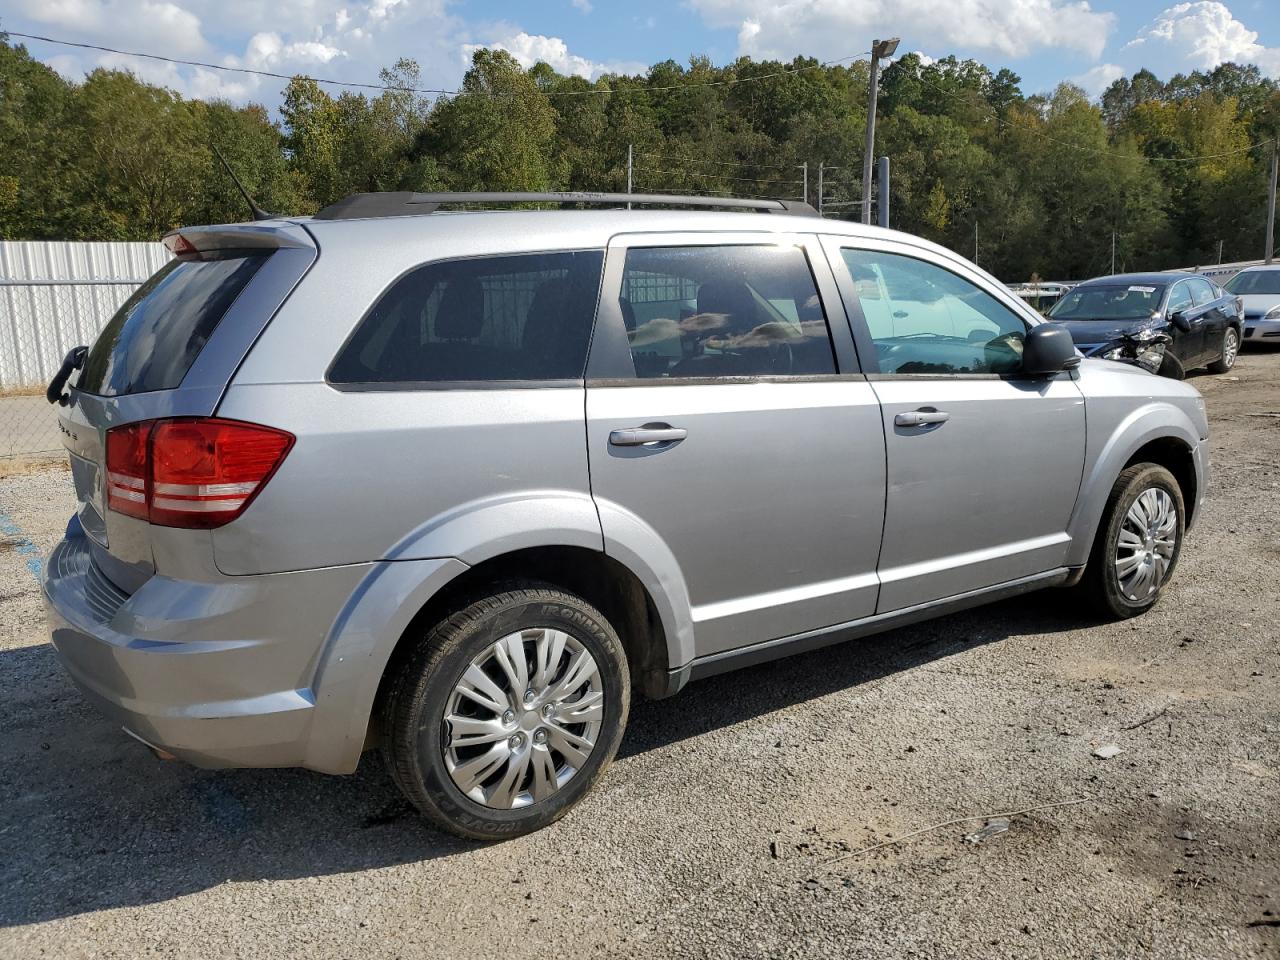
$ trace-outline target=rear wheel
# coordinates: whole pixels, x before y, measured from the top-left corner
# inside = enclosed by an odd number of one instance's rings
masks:
[[[1105,616],[1128,618],[1145,612],[1157,603],[1162,588],[1172,575],[1178,559],[1185,529],[1184,501],[1179,486],[1171,473],[1161,466],[1147,463],[1130,466],[1119,475],[1112,489],[1081,588],[1095,608]]]
[[[399,666],[384,704],[385,758],[394,781],[421,812],[447,830],[472,839],[501,839],[520,835],[553,823],[579,801],[599,778],[617,750],[627,719],[631,685],[622,643],[608,621],[584,599],[554,588],[519,584],[476,601],[430,629],[412,655]]]
[[[1234,365],[1239,353],[1240,339],[1239,332],[1233,327],[1229,326],[1224,333],[1223,338],[1220,359],[1210,364],[1208,368],[1212,373],[1219,374],[1228,372]]]

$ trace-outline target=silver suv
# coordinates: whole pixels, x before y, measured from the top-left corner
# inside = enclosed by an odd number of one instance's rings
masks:
[[[176,258],[135,293],[88,351],[75,352],[53,386],[80,505],[44,574],[54,647],[85,696],[154,752],[202,766],[292,766],[350,774],[366,749],[379,744],[397,783],[425,815],[465,837],[510,837],[556,821],[598,781],[622,738],[633,688],[650,698],[670,697],[692,680],[1046,586],[1076,586],[1110,616],[1136,616],[1156,603],[1205,490],[1207,422],[1196,390],[1118,362],[1080,359],[1065,331],[1044,321],[989,275],[950,251],[906,234],[821,219],[794,203],[714,200],[735,210],[695,210],[696,198],[376,194],[352,197],[312,217],[184,229],[166,238]],[[614,208],[441,212],[473,200],[539,199]]]

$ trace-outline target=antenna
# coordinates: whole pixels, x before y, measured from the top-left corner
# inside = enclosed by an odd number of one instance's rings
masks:
[[[211,145],[212,151],[221,163],[250,208],[253,221],[276,219],[277,215],[265,211],[256,204],[226,159],[216,146]]]

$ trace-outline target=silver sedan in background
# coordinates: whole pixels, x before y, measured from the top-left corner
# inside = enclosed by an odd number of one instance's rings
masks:
[[[1241,299],[1245,319],[1244,344],[1257,344],[1270,342],[1280,346],[1280,264],[1248,267],[1238,273],[1223,285],[1226,291]]]

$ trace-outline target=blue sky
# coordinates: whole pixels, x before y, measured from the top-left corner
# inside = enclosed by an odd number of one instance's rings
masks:
[[[227,65],[328,77],[350,82],[377,82],[378,69],[405,55],[420,61],[426,86],[455,88],[471,51],[477,46],[502,46],[527,65],[541,58],[562,71],[594,76],[606,70],[636,71],[653,62],[705,54],[720,64],[739,55],[785,58],[802,53],[830,61],[863,53],[874,37],[902,36],[901,52],[917,51],[934,58],[954,53],[1018,72],[1026,92],[1044,91],[1069,78],[1096,96],[1112,79],[1146,66],[1162,77],[1231,60],[1255,63],[1269,76],[1280,78],[1280,0],[1189,0],[876,0],[527,0],[197,0],[0,0],[0,29]],[[277,104],[281,81],[159,63],[24,40],[35,55],[73,79],[98,65],[125,67],[188,95]]]

